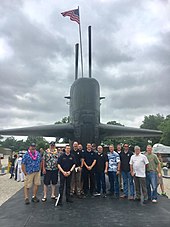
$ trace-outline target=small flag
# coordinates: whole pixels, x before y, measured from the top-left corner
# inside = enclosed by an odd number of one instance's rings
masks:
[[[76,9],[72,10],[61,13],[64,17],[69,16],[70,18],[70,20],[75,21],[79,24],[80,24],[79,11],[79,9]]]

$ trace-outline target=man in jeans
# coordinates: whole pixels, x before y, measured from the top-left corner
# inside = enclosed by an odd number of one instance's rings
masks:
[[[120,158],[118,153],[114,151],[114,147],[115,146],[111,145],[109,147],[109,153],[107,154],[108,156],[108,174],[110,185],[110,191],[111,195],[115,195],[115,198],[119,198],[119,185],[118,176],[120,173]]]
[[[132,200],[134,199],[134,187],[133,178],[130,172],[130,163],[129,165],[130,159],[133,154],[130,150],[129,152],[129,146],[128,144],[124,144],[124,152],[123,150],[120,154],[121,166],[121,172],[123,180],[123,190],[124,194],[120,197],[123,198],[128,198],[128,187],[130,190],[130,194],[129,192],[130,196],[129,199]]]
[[[146,149],[146,154],[145,154],[149,162],[149,164],[147,166],[146,178],[147,188],[148,196],[148,200],[152,200],[153,203],[156,203],[157,201],[157,174],[159,178],[161,175],[161,168],[160,163],[157,157],[152,151],[152,146],[150,145],[148,145]],[[152,192],[151,190],[152,188]]]

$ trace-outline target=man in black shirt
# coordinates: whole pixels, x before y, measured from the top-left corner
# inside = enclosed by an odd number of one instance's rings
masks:
[[[95,172],[97,187],[97,193],[94,195],[99,196],[100,196],[101,188],[102,186],[103,196],[105,199],[106,195],[106,186],[105,177],[105,173],[107,173],[108,169],[108,159],[107,154],[106,156],[103,152],[103,148],[102,146],[98,146],[97,151],[98,149],[98,152],[96,156],[97,156],[96,159],[96,172]]]
[[[84,183],[83,187],[84,189],[84,193],[86,196],[90,188],[90,193],[92,195],[93,195],[95,186],[95,178],[94,167],[96,163],[96,155],[94,151],[92,151],[92,147],[90,143],[87,144],[87,149],[86,151],[82,153],[83,167],[83,177]],[[90,181],[90,186],[89,188],[89,179]]]
[[[71,150],[71,154],[74,155],[75,159],[75,168],[72,173],[71,186],[71,190],[70,194],[73,195],[75,193],[77,194],[78,198],[81,198],[81,180],[82,164],[82,150],[81,152],[78,148],[78,144],[79,143],[75,142],[73,144],[73,149]]]
[[[120,197],[123,198],[128,198],[128,188],[130,188],[130,198],[128,199],[133,200],[134,198],[134,186],[133,177],[131,176],[130,169],[130,163],[129,165],[130,159],[133,154],[130,150],[129,152],[129,146],[128,144],[124,144],[124,152],[123,150],[120,154],[121,166],[121,172],[123,179],[123,190],[124,194]]]
[[[59,157],[58,162],[58,168],[60,172],[60,184],[59,191],[60,197],[58,205],[62,205],[62,200],[64,188],[64,184],[66,184],[66,202],[73,202],[70,198],[70,190],[71,176],[73,169],[74,171],[75,165],[75,160],[74,156],[70,153],[70,147],[68,144],[65,148],[65,153]]]

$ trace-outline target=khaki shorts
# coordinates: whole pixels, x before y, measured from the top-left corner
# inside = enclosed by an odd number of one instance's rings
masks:
[[[35,172],[30,174],[29,174],[25,176],[24,182],[24,186],[27,188],[31,188],[32,186],[32,184],[37,185],[41,185],[40,174],[40,172]]]

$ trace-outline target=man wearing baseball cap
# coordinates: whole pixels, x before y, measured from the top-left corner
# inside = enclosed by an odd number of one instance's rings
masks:
[[[38,151],[36,151],[36,147],[35,143],[32,143],[29,148],[27,152],[25,154],[22,160],[22,170],[25,176],[24,184],[24,188],[25,204],[29,204],[29,190],[32,186],[33,184],[33,194],[32,199],[31,201],[36,203],[40,201],[39,200],[36,196],[38,190],[38,186],[41,184],[40,179],[40,169],[41,159],[40,155]]]

